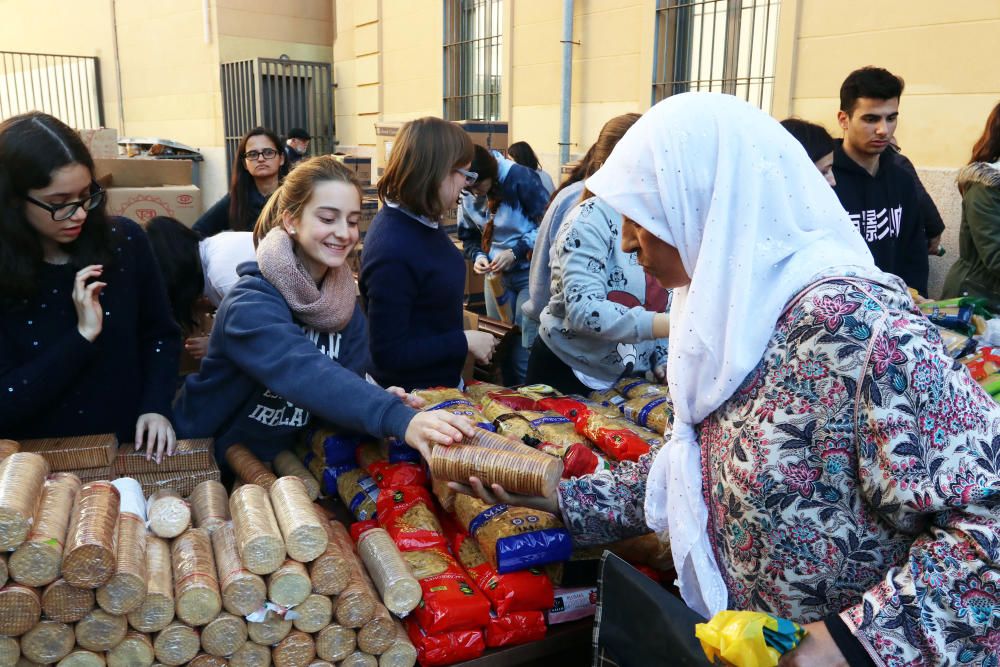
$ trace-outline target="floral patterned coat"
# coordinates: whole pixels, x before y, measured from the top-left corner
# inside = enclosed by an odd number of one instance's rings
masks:
[[[1000,450],[1000,407],[944,352],[938,330],[916,310],[906,293],[858,279],[837,278],[814,284],[796,298],[781,317],[761,361],[737,392],[699,426],[705,498],[714,553],[728,588],[730,608],[763,610],[802,622],[812,622],[837,612],[879,665],[967,664],[996,667],[1000,661]],[[645,531],[642,503],[650,455],[636,463],[622,463],[613,470],[560,483],[560,507],[579,545],[596,545]]]

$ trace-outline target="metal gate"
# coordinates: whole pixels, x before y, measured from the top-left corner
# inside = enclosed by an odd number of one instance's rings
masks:
[[[335,144],[331,64],[327,63],[291,60],[286,58],[273,59],[255,58],[255,59],[221,64],[221,83],[227,163],[227,174],[231,170],[235,154],[242,135],[259,124],[285,137],[290,129],[297,127],[305,128],[312,137],[309,151],[311,156],[332,153]]]
[[[42,111],[57,117],[71,127],[83,129],[93,129],[103,127],[104,121],[98,58],[0,51],[0,120],[30,111]]]

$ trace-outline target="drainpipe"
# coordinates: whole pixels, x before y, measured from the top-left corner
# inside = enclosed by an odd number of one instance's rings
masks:
[[[563,0],[563,37],[561,41],[563,46],[562,65],[561,124],[560,122],[559,161],[561,167],[569,161],[570,133],[571,104],[572,63],[574,0]]]
[[[113,54],[115,70],[115,77],[117,85],[117,97],[118,125],[117,130],[120,136],[125,135],[124,105],[123,96],[122,75],[118,44],[118,33],[116,4],[116,0],[110,0],[110,4],[112,24],[112,32]]]

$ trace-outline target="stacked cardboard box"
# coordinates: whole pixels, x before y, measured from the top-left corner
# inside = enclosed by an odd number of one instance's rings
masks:
[[[97,181],[107,189],[108,214],[127,217],[141,224],[157,216],[167,216],[175,218],[188,226],[193,225],[202,212],[201,191],[193,182],[193,163],[189,160],[162,160],[143,158],[95,159]]]

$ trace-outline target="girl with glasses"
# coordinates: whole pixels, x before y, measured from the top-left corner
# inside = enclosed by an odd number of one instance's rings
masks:
[[[102,190],[95,185],[94,162],[78,134],[54,117],[36,112],[13,117],[0,124],[0,397],[0,436],[11,438],[59,437],[115,432],[121,442],[133,442],[158,459],[174,450],[174,433],[169,417],[181,339],[146,236],[139,226],[125,218],[107,218]]]
[[[242,231],[251,231],[270,196],[278,187],[285,162],[285,157],[278,136],[269,129],[258,127],[251,130],[241,138],[234,161],[229,192],[201,216],[192,228],[205,239],[225,230]]]

